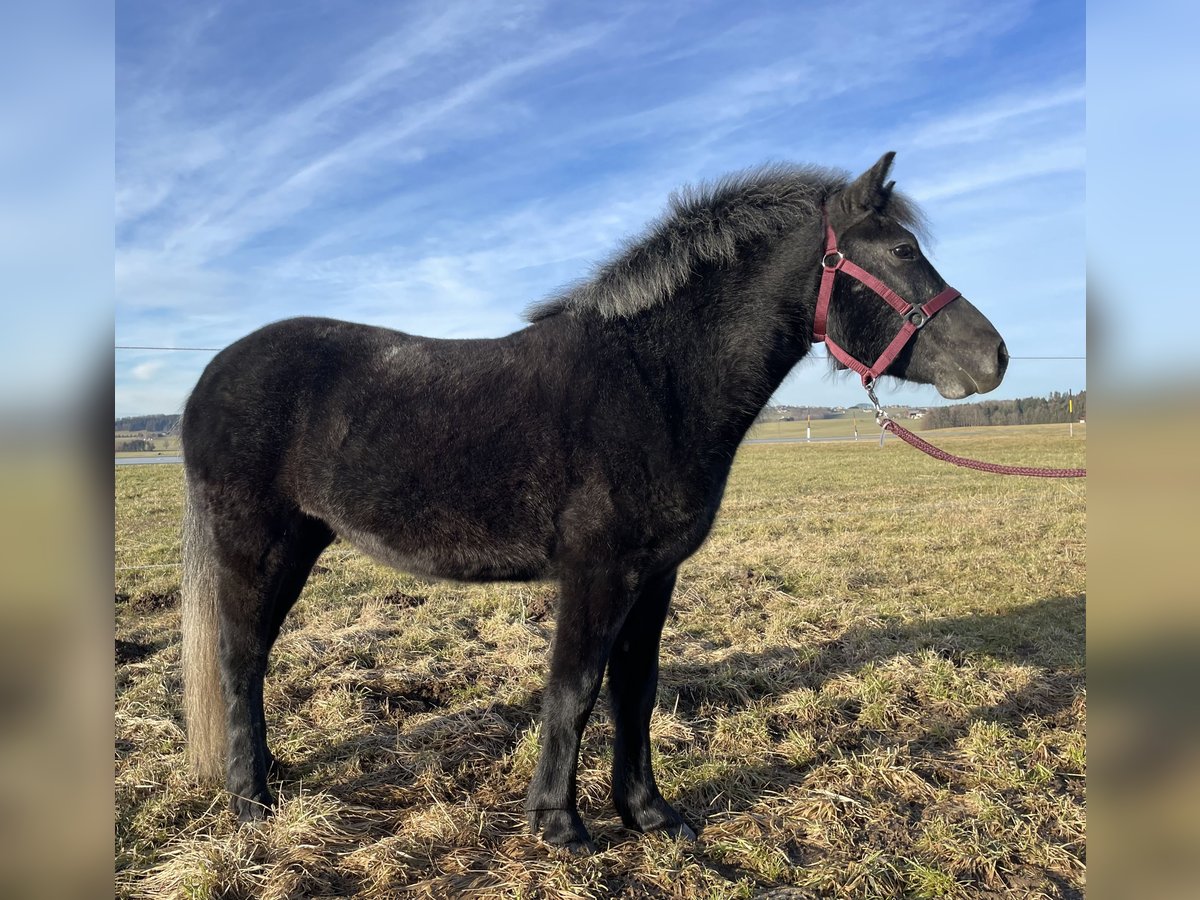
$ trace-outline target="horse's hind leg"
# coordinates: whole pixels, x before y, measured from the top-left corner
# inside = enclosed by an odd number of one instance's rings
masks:
[[[577,810],[576,773],[582,733],[596,701],[609,651],[634,598],[620,573],[605,571],[572,575],[563,579],[550,667],[543,698],[541,725],[541,754],[525,803],[530,826],[546,842],[581,854],[595,849]]]
[[[335,535],[321,520],[305,517],[298,520],[296,527],[287,540],[288,560],[272,606],[267,637],[268,654],[276,641],[287,615],[298,599],[318,558],[334,539]],[[265,746],[268,774],[274,774],[278,768],[268,742]],[[259,710],[265,716],[259,728],[266,735],[265,713],[260,705]]]
[[[266,780],[272,760],[267,746],[263,696],[263,685],[269,652],[286,614],[298,596],[322,546],[322,530],[293,516],[230,526],[222,544],[231,550],[223,556],[217,579],[217,605],[220,674],[226,709],[226,782],[235,812],[242,821],[264,818],[273,802]]]
[[[288,613],[297,601],[317,559],[335,538],[335,534],[323,521],[302,515],[296,521],[295,526],[286,539],[287,563],[272,608],[268,636],[269,644],[273,646]]]
[[[625,825],[643,832],[658,830],[695,840],[695,833],[663,798],[656,784],[652,769],[650,738],[650,722],[657,690],[659,642],[676,578],[675,570],[651,580],[642,590],[617,637],[609,662],[609,685],[615,733],[612,785],[615,805]]]

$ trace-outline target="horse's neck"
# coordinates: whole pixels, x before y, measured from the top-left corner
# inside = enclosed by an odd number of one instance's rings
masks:
[[[811,348],[811,324],[818,278],[815,264],[796,264],[788,259],[797,255],[795,246],[749,264],[719,279],[691,285],[650,312],[648,340],[636,340],[640,353],[655,365],[673,368],[686,385],[677,394],[686,408],[680,411],[697,438],[734,449],[790,370]],[[663,355],[664,342],[672,351]]]
[[[706,298],[712,311],[706,334],[699,340],[707,358],[697,360],[702,369],[717,376],[708,383],[709,397],[720,413],[718,429],[724,439],[738,443],[789,372],[811,347],[811,323],[818,277],[815,268],[791,265],[781,258],[769,258],[756,264],[740,281],[732,282],[722,296]]]

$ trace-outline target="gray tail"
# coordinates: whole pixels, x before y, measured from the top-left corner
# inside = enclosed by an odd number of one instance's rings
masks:
[[[202,779],[223,778],[225,766],[225,705],[219,667],[216,564],[212,534],[189,485],[184,509],[182,551],[182,656],[184,708],[188,737],[188,756],[194,772]]]

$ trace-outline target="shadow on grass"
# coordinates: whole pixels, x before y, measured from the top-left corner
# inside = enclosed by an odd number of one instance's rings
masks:
[[[803,765],[780,763],[747,765],[736,772],[736,790],[732,790],[728,773],[694,784],[674,800],[686,814],[701,820],[716,813],[743,812],[753,807],[766,792],[777,793],[804,783],[811,770],[835,757],[867,748],[902,744],[908,752],[922,757],[921,774],[934,783],[951,780],[935,761],[978,722],[1002,723],[1021,733],[1031,720],[1053,720],[1071,708],[1085,683],[1085,598],[1081,595],[1048,599],[995,614],[934,619],[902,624],[854,628],[818,647],[773,647],[757,653],[735,653],[718,662],[694,664],[667,663],[661,675],[665,697],[678,694],[677,714],[691,719],[705,706],[737,709],[803,688],[819,691],[829,680],[899,656],[932,652],[956,666],[991,661],[1040,667],[1025,684],[996,703],[974,707],[962,716],[931,718],[920,723],[916,733],[898,734],[861,723],[858,703],[849,697],[829,714],[835,719],[820,726],[837,736],[831,746]],[[771,728],[786,731],[788,722]]]
[[[995,614],[932,619],[880,627],[854,627],[820,646],[776,646],[756,653],[734,653],[717,662],[692,664],[672,662],[667,648],[661,674],[661,685],[667,694],[678,693],[678,711],[690,716],[706,703],[734,708],[799,688],[819,689],[830,678],[896,657],[930,651],[960,667],[969,659],[1038,666],[1046,670],[1041,681],[1062,679],[1081,682],[1085,656],[1085,598],[1081,595],[1043,600]],[[1070,704],[1071,698],[1059,697],[1060,691],[1050,689],[1049,694]],[[1021,693],[1036,696],[1036,687]],[[1012,698],[1016,707],[1022,707],[1021,698]]]
[[[413,706],[413,692],[372,683],[368,688],[371,703],[394,712],[372,717],[377,724],[373,729],[314,750],[302,758],[283,761],[276,771],[286,790],[299,788],[303,782],[321,782],[321,790],[345,802],[390,808],[398,796],[415,786],[422,776],[431,771],[454,773],[457,789],[467,794],[474,790],[483,774],[514,750],[523,733],[536,721],[539,692],[514,704],[500,703],[477,706],[407,724],[406,717],[422,710]],[[337,772],[350,760],[354,761],[352,776]]]
[[[1083,684],[1085,603],[1083,595],[1052,598],[996,613],[852,628],[822,645],[773,647],[756,653],[735,653],[718,662],[690,664],[672,661],[666,646],[660,686],[664,697],[678,696],[677,713],[690,718],[705,704],[732,710],[799,688],[819,689],[829,679],[896,657],[931,651],[956,666],[983,659],[1040,667],[1024,687],[994,704],[975,708],[963,718],[938,722],[908,745],[932,753],[950,746],[978,721],[1001,722],[1019,729],[1028,718],[1050,719],[1070,707]],[[370,804],[372,793],[388,785],[390,792],[412,786],[423,770],[433,765],[467,778],[463,791],[475,788],[473,771],[485,771],[510,752],[537,717],[539,691],[510,704],[492,704],[425,719],[409,728],[395,712],[430,712],[442,698],[435,686],[417,694],[411,685],[393,687],[378,680],[357,686],[367,693],[371,707],[391,712],[377,716],[378,728],[316,750],[282,769],[284,783],[324,777],[348,758],[356,757],[359,774],[322,787],[348,801]],[[812,764],[802,767],[776,766],[738,773],[748,806],[763,789],[777,790],[802,781]],[[719,779],[694,787],[683,801],[692,811],[709,810],[713,798],[725,792]],[[847,729],[836,745],[840,752],[856,750],[866,736],[886,736],[863,727]],[[859,710],[851,699],[838,712],[847,726],[856,723]],[[595,715],[604,715],[603,697]]]

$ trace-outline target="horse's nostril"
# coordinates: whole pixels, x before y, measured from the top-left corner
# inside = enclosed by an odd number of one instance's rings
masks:
[[[1005,344],[1002,340],[998,348],[997,359],[998,364],[997,369],[997,373],[1001,375],[1005,373],[1009,360],[1009,355]]]

